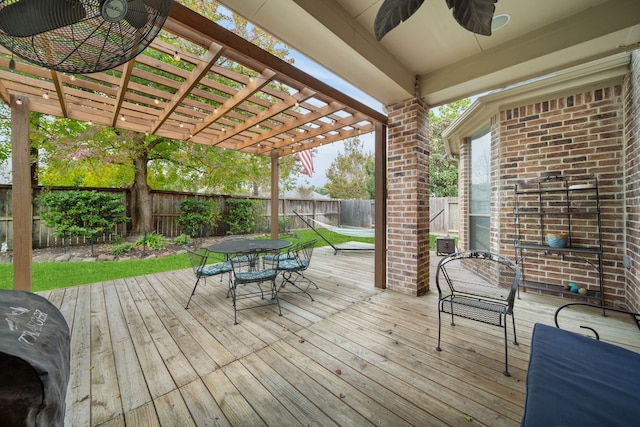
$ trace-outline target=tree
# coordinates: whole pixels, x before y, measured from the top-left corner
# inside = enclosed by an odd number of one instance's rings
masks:
[[[1,134],[0,142],[0,167],[6,167],[11,154],[10,133],[11,113],[9,108],[5,103],[0,103],[0,136]]]
[[[365,183],[368,194],[370,199],[375,199],[375,160],[374,156],[370,156],[366,159],[365,168],[367,176]]]
[[[47,139],[47,130],[51,117],[45,115],[40,113],[31,113],[29,118],[30,120],[30,154],[32,159],[31,172],[31,177],[32,185],[37,185],[38,181],[38,170],[37,166],[38,152],[38,147],[40,142]],[[12,149],[11,142],[11,112],[9,106],[0,102],[0,169],[8,167]]]
[[[363,152],[363,143],[356,137],[344,141],[344,154],[339,152],[336,158],[332,163],[326,173],[328,181],[325,187],[330,197],[338,199],[366,199],[372,196],[367,189],[367,183],[368,177],[367,164],[371,164],[374,160],[373,154]]]
[[[436,197],[454,197],[458,195],[458,163],[446,153],[442,136],[442,132],[453,123],[454,120],[458,118],[471,103],[469,97],[440,107],[436,110],[430,110],[429,115],[430,131],[430,195]]]
[[[311,190],[319,194],[324,195],[328,195],[328,193],[325,187],[323,186],[324,187],[313,186],[313,185],[309,188],[311,188]]]

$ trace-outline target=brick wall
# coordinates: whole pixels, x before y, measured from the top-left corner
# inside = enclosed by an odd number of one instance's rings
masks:
[[[413,99],[387,108],[388,118],[388,155],[387,186],[388,190],[387,213],[387,288],[413,295],[421,295],[429,289],[429,149],[428,107],[422,100]]]
[[[626,254],[631,260],[631,268],[626,271],[627,278],[626,299],[628,308],[635,311],[640,311],[640,181],[640,51],[636,50],[632,55],[631,70],[625,81],[625,97],[624,101],[625,115],[625,179],[626,189],[625,193],[626,207]]]
[[[624,252],[624,224],[623,101],[621,84],[595,88],[501,111],[496,126],[501,135],[500,152],[500,173],[496,204],[500,205],[497,224],[502,224],[504,229],[499,230],[500,237],[496,243],[501,252],[514,254],[513,242],[515,227],[512,213],[514,184],[519,180],[528,180],[547,175],[561,175],[568,178],[593,174],[599,179],[599,185],[602,226],[605,303],[621,305],[624,301],[624,270],[622,266],[622,256]],[[597,270],[580,260],[566,262],[554,257],[539,257],[528,264],[527,279],[560,284],[570,281],[586,286],[590,289],[597,289]]]
[[[621,262],[624,252],[624,154],[623,85],[606,85],[502,110],[492,119],[491,238],[491,250],[515,258],[513,243],[515,235],[515,224],[513,216],[514,186],[518,180],[531,180],[541,176],[558,174],[568,177],[593,174],[599,178],[603,227],[605,300],[610,304],[624,304],[625,272]],[[582,261],[566,262],[550,257],[540,257],[540,261],[526,272],[528,280],[551,281],[558,280],[562,285],[569,276],[571,281],[597,289],[597,271]],[[465,218],[468,210],[462,203],[466,190],[468,159],[467,143],[462,145],[460,155],[461,219]],[[461,246],[467,243],[466,230],[467,223],[463,220],[461,224]],[[640,233],[637,242],[640,248]]]

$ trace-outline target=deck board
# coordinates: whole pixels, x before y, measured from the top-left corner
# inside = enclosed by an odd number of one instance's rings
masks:
[[[199,379],[184,386],[180,389],[185,402],[194,421],[197,426],[231,426],[213,397],[209,392],[202,380]]]
[[[228,280],[214,278],[198,288],[188,310],[183,309],[195,282],[191,268],[163,273],[50,291],[41,293],[60,309],[72,330],[71,374],[67,397],[66,425],[119,426],[181,426],[338,425],[342,426],[447,425],[517,426],[522,418],[531,335],[535,321],[552,325],[554,311],[567,300],[522,291],[514,307],[519,346],[509,343],[509,378],[502,375],[504,364],[503,330],[494,326],[457,318],[455,328],[443,318],[441,352],[436,351],[438,332],[437,292],[433,289],[421,298],[373,288],[373,252],[340,252],[335,256],[330,248],[316,248],[307,275],[321,287],[308,289],[315,301],[300,293],[280,293],[282,317],[274,305],[238,312],[239,325],[234,325],[231,298],[227,298]],[[614,321],[607,337],[640,353],[637,327],[626,317],[613,313],[606,318],[577,310],[570,326],[588,320],[599,327]],[[431,254],[432,269],[439,258]]]
[[[102,286],[91,286],[91,397],[91,424],[98,425],[110,420],[122,414],[122,405],[119,395],[115,361],[109,328],[103,327],[109,324],[107,315],[105,298]]]

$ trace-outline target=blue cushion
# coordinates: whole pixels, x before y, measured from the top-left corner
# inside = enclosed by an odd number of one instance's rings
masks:
[[[256,282],[272,280],[276,277],[277,271],[273,269],[264,269],[266,270],[261,270],[246,272],[239,272],[235,274],[236,280],[239,282]]]
[[[282,253],[271,255],[266,255],[265,254],[264,259],[270,261],[279,261],[295,259],[295,254],[287,252],[286,253]]]
[[[302,270],[307,268],[309,264],[309,260],[300,260],[294,259],[292,260],[284,260],[279,262],[278,269],[281,270],[291,271]]]
[[[236,263],[245,263],[250,261],[250,259],[249,255],[241,255],[230,258],[232,259],[230,260]]]
[[[228,273],[232,272],[232,264],[228,261],[223,262],[209,265],[206,265],[200,269],[199,274],[202,276],[211,276]]]
[[[625,426],[640,425],[640,354],[628,350],[624,348],[567,331],[541,324],[535,324],[532,336],[532,346],[527,376],[525,410],[521,426],[579,426],[583,427],[596,426]]]

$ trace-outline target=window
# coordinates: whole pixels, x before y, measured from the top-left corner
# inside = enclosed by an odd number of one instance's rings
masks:
[[[470,139],[469,189],[469,235],[470,249],[484,250],[489,251],[490,247],[490,210],[491,190],[490,183],[491,161],[491,136],[490,129],[487,127]]]

